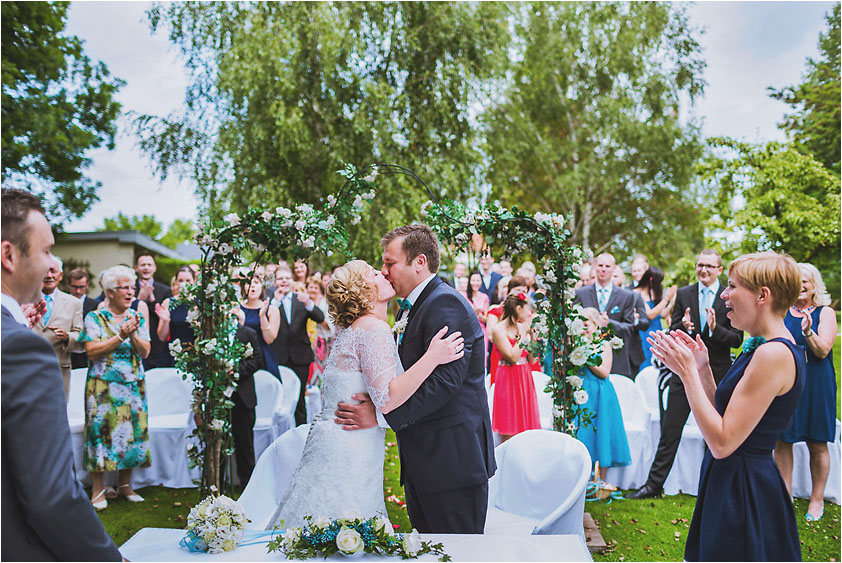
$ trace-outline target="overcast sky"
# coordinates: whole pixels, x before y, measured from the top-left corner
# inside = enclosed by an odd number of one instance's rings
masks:
[[[691,23],[706,30],[700,39],[707,65],[705,97],[697,102],[693,112],[702,119],[705,136],[730,136],[754,142],[785,139],[777,126],[789,106],[768,97],[767,86],[780,87],[799,82],[805,67],[806,57],[816,57],[818,36],[825,26],[824,16],[833,6],[834,2],[700,2],[690,7]],[[127,82],[117,96],[124,110],[163,116],[177,109],[183,101],[187,78],[179,57],[164,35],[151,33],[144,12],[150,5],[145,2],[71,2],[67,32],[85,40],[85,51],[93,59],[103,61],[115,75]],[[189,183],[172,180],[162,183],[154,177],[147,159],[137,146],[123,119],[114,151],[99,150],[92,153],[93,163],[87,174],[102,183],[99,202],[83,217],[65,225],[67,231],[94,230],[102,226],[105,218],[121,212],[131,215],[152,214],[166,226],[176,218],[195,218],[198,202]]]

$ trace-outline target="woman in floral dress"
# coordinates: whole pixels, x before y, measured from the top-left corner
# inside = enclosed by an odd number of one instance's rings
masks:
[[[79,340],[85,342],[89,363],[85,392],[85,429],[84,466],[92,478],[92,504],[97,510],[107,507],[106,490],[103,485],[103,471],[118,471],[118,492],[134,503],[145,500],[132,490],[131,475],[133,467],[148,467],[150,462],[145,381],[142,359],[147,357],[150,351],[150,340],[148,326],[145,316],[130,307],[134,299],[136,277],[134,271],[124,266],[115,266],[103,272],[101,283],[107,298],[107,304],[85,316],[85,329]]]

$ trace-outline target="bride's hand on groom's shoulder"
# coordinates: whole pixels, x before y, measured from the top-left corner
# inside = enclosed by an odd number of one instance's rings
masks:
[[[343,430],[359,430],[372,428],[378,425],[375,409],[375,407],[368,394],[362,393],[352,395],[352,399],[360,402],[355,404],[340,402],[336,411],[335,423],[342,425]]]

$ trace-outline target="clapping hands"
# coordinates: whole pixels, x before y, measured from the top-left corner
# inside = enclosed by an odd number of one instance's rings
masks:
[[[121,339],[125,340],[127,338],[139,328],[139,316],[136,315],[129,318],[120,325],[119,335]]]
[[[665,330],[651,333],[647,340],[651,345],[653,354],[684,381],[693,374],[697,374],[709,367],[709,358],[708,351],[700,335],[696,335],[695,339],[681,331],[672,331],[668,334]]]

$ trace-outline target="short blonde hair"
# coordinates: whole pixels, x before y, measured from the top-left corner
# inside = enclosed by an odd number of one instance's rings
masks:
[[[134,286],[136,282],[136,274],[134,270],[126,266],[118,265],[109,268],[103,271],[100,276],[100,284],[103,290],[104,291],[115,290],[121,280],[127,279],[132,286]]]
[[[589,321],[593,322],[598,328],[601,321],[601,315],[599,311],[595,308],[591,307],[587,307],[582,310],[582,315]]]
[[[787,254],[781,254],[771,251],[765,251],[740,256],[729,264],[728,271],[729,277],[733,276],[743,285],[754,292],[765,286],[770,290],[773,298],[773,311],[784,317],[787,310],[797,300],[801,287],[801,272],[795,260]]]
[[[813,304],[816,306],[829,306],[831,303],[831,299],[821,275],[818,269],[810,263],[798,263],[798,266],[803,276],[807,277],[814,287],[813,298]]]
[[[355,260],[347,263],[335,271],[326,288],[326,297],[328,305],[329,313],[336,325],[342,328],[347,328],[360,317],[366,314],[372,309],[376,295],[376,289],[367,278],[371,267],[365,262],[361,260]]]

